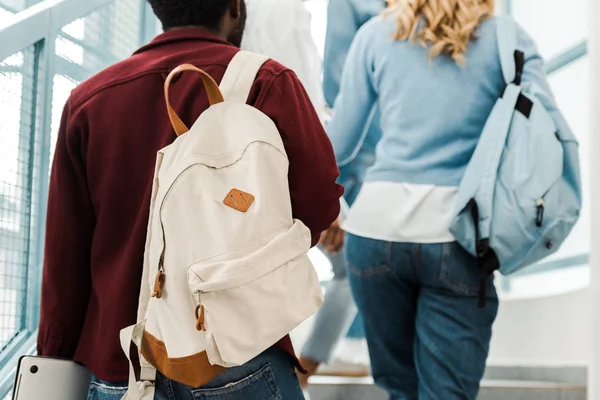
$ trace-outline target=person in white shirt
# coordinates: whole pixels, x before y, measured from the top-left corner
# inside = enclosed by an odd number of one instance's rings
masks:
[[[246,0],[248,16],[242,44],[242,49],[266,55],[294,71],[304,86],[317,112],[323,121],[325,113],[325,101],[321,82],[322,62],[311,33],[311,16],[302,3],[302,0]]]
[[[311,16],[301,0],[246,0],[248,14],[241,49],[266,55],[293,70],[303,84],[321,120],[325,121],[328,109],[323,91],[322,77],[322,61],[311,33]],[[319,313],[307,341],[302,349],[300,360],[308,374],[298,374],[302,387],[306,387],[309,376],[313,375],[320,364],[329,362],[340,339],[348,330],[357,312],[351,295],[348,281],[345,277],[346,262],[341,248],[344,232],[335,224],[322,235],[321,248],[329,259],[336,278],[328,285],[324,306]],[[336,24],[328,23],[328,43],[332,54],[328,71],[340,75],[344,59],[353,37],[360,25],[384,8],[384,0],[368,0],[366,7],[369,12],[362,10],[360,23],[356,21],[349,21],[346,10],[354,9],[344,1],[333,1],[333,11],[342,11],[344,29],[338,34],[332,34],[329,28],[336,28]]]

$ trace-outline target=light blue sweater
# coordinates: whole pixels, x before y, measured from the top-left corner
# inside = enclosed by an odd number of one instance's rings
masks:
[[[343,67],[349,50],[356,34],[362,25],[381,13],[385,7],[385,0],[329,0],[328,7],[327,31],[325,45],[323,69],[323,90],[328,106],[333,107],[335,100],[338,95]],[[374,164],[375,156],[375,149],[381,134],[379,123],[379,114],[375,113],[371,120],[364,127],[365,131],[365,137],[361,147],[351,158],[339,163],[340,175],[338,182],[343,185],[345,189],[344,198],[349,205],[353,203],[360,190],[367,169]]]
[[[372,18],[380,14],[385,8],[385,0],[329,0],[327,16],[327,29],[325,43],[323,69],[323,86],[325,99],[328,105],[332,108],[339,92],[342,72],[349,49],[358,30],[367,22]]]
[[[496,19],[486,20],[479,28],[476,39],[470,43],[466,55],[466,65],[460,66],[448,56],[437,56],[431,62],[428,49],[412,42],[392,40],[392,35],[395,31],[394,17],[375,17],[359,31],[350,50],[343,73],[340,93],[335,103],[334,116],[327,129],[339,163],[350,158],[359,151],[364,140],[364,128],[374,104],[378,103],[381,114],[382,137],[377,145],[375,164],[368,170],[365,181],[381,181],[444,186],[458,186],[491,110],[505,88],[496,41]],[[543,62],[531,38],[521,29],[519,33],[519,49],[524,51],[526,60],[523,78],[524,83],[533,81],[547,92],[549,101],[555,103],[545,77]]]

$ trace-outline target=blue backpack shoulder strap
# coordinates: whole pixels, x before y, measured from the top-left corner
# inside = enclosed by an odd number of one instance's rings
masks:
[[[493,206],[493,199],[498,167],[510,127],[512,118],[512,112],[522,89],[513,83],[518,83],[517,74],[518,67],[515,58],[517,53],[518,35],[516,23],[508,17],[495,17],[497,51],[506,87],[501,95],[501,99],[490,114],[470,163],[462,180],[457,207],[459,213],[466,208],[471,209],[473,219],[477,221],[476,226],[477,242],[488,239],[490,235]],[[479,248],[479,242],[475,245]]]
[[[516,23],[511,17],[504,16],[502,17],[497,17],[496,37],[501,66],[506,85],[507,84],[514,83],[520,86],[524,63],[524,53],[519,50],[518,41],[518,31]]]
[[[473,219],[478,219],[477,233],[478,239],[477,252],[484,254],[487,250],[487,244],[486,239],[490,238],[494,195],[498,169],[510,128],[513,114],[521,92],[520,84],[524,63],[523,53],[517,48],[518,44],[517,28],[516,23],[507,17],[498,17],[496,32],[499,56],[506,87],[502,95],[503,103],[495,108],[489,118],[484,133],[491,129],[490,133],[482,135],[479,145],[487,150],[482,155],[480,167],[481,175],[480,189],[475,200],[470,203]]]

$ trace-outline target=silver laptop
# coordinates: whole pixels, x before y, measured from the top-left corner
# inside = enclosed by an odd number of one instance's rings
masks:
[[[33,356],[22,356],[18,366],[12,400],[86,400],[91,377],[90,371],[86,368],[71,361],[61,360],[52,358]]]

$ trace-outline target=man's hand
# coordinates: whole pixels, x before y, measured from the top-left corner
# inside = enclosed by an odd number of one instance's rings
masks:
[[[343,246],[344,242],[344,238],[345,232],[341,228],[339,220],[336,220],[326,231],[322,233],[319,244],[325,248],[323,249],[329,253],[337,254]]]

